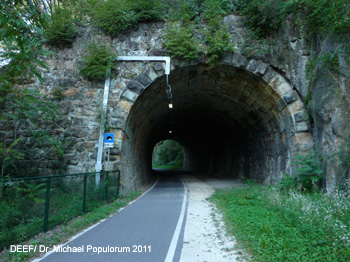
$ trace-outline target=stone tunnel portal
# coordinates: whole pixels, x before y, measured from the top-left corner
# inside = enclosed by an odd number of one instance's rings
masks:
[[[196,65],[174,69],[169,76],[169,83],[172,88],[174,109],[169,109],[165,91],[166,85],[165,75],[156,79],[140,94],[131,110],[124,130],[126,135],[122,145],[122,171],[126,184],[138,186],[148,181],[152,173],[152,151],[157,142],[167,139],[172,139],[180,143],[184,150],[184,168],[200,174],[209,174],[215,176],[256,179],[260,182],[277,182],[283,174],[290,171],[290,164],[293,156],[300,148],[297,137],[303,134],[296,130],[296,123],[293,114],[304,109],[299,97],[295,98],[289,107],[277,87],[273,87],[260,77],[249,71],[228,65],[222,65],[212,69],[206,65]]]

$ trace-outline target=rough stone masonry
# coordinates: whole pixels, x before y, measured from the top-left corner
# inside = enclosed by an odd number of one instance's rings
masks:
[[[106,119],[106,131],[115,133],[115,147],[112,151],[112,167],[121,169],[122,179],[121,184],[124,191],[135,189],[149,180],[152,174],[151,165],[153,147],[159,141],[170,138],[179,142],[184,150],[184,168],[202,173],[217,176],[254,179],[266,183],[276,183],[287,173],[295,174],[297,168],[293,163],[296,155],[306,153],[321,144],[325,148],[322,153],[329,154],[335,151],[346,134],[342,129],[344,111],[333,98],[332,104],[318,109],[317,114],[324,118],[316,139],[310,116],[304,105],[308,82],[305,72],[309,54],[301,37],[293,25],[287,25],[282,36],[283,44],[279,48],[284,57],[273,56],[247,57],[240,52],[240,46],[245,42],[242,31],[242,17],[231,15],[225,18],[225,22],[230,28],[232,39],[238,50],[235,54],[228,54],[213,68],[206,64],[205,58],[196,61],[172,60],[169,82],[172,88],[175,109],[168,108],[165,90],[166,84],[163,64],[159,62],[116,62],[110,85],[107,116],[102,116],[103,82],[88,82],[78,72],[88,42],[98,42],[116,50],[122,56],[136,56],[163,55],[162,33],[166,25],[162,22],[141,24],[135,29],[112,39],[90,26],[83,28],[71,48],[52,49],[55,53],[46,59],[50,69],[42,69],[43,82],[35,81],[27,86],[39,89],[41,93],[52,98],[60,107],[62,114],[51,132],[67,145],[63,158],[58,160],[49,148],[35,146],[31,137],[26,137],[23,144],[28,147],[26,157],[18,165],[30,172],[50,174],[60,172],[77,173],[95,171],[101,117]],[[332,187],[337,183],[336,165],[328,162],[327,187]],[[2,130],[1,136],[9,136],[11,131]],[[334,131],[334,135],[324,135]]]

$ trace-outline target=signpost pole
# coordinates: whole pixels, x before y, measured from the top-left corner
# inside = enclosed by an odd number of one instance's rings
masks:
[[[108,148],[108,171],[110,171],[110,148]]]

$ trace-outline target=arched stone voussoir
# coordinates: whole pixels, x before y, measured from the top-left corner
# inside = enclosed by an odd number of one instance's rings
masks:
[[[122,93],[118,106],[122,113],[129,113],[127,118],[115,117],[116,122],[128,135],[128,139],[123,139],[121,149],[129,161],[125,164],[122,155],[121,164],[122,176],[134,176],[130,180],[138,186],[151,178],[151,163],[153,148],[157,142],[169,138],[180,141],[188,158],[184,160],[193,170],[231,177],[245,177],[273,183],[279,180],[282,174],[287,173],[293,174],[292,162],[297,154],[310,149],[313,142],[307,112],[298,92],[294,89],[284,75],[262,61],[253,59],[248,59],[242,55],[230,53],[216,66],[212,67],[198,59],[189,61],[172,59],[171,69],[168,80],[165,76],[163,63],[145,63],[144,70],[130,81]],[[173,101],[173,109],[169,109],[166,91],[167,80],[172,87]],[[134,86],[139,88],[129,88]]]

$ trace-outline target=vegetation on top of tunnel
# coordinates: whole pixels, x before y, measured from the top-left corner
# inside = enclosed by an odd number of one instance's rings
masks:
[[[165,31],[165,37],[164,46],[169,54],[172,56],[188,59],[196,59],[202,56],[207,56],[209,65],[214,66],[222,55],[228,52],[232,52],[235,50],[231,41],[228,26],[223,23],[223,16],[229,13],[230,9],[227,1],[205,0],[200,1],[175,1],[170,4],[169,11],[165,17],[167,23],[167,27]]]
[[[168,169],[182,169],[183,167],[183,152],[182,148],[179,143],[173,140],[166,140],[160,142],[156,144],[153,151],[152,166],[153,168]]]

